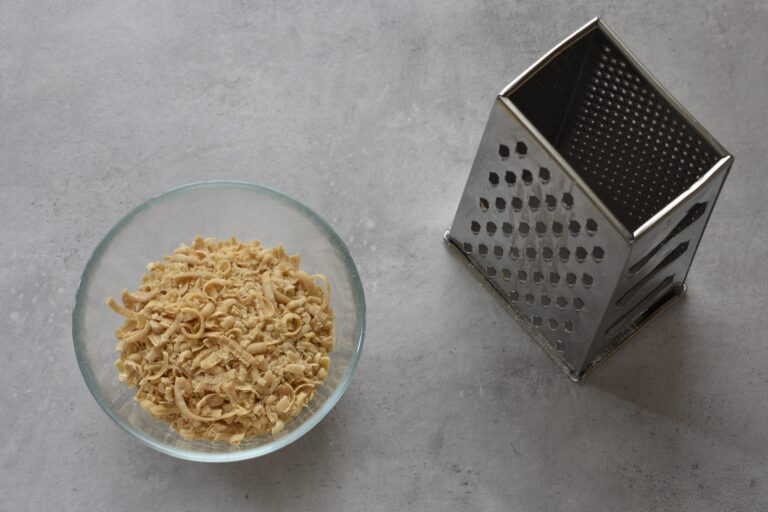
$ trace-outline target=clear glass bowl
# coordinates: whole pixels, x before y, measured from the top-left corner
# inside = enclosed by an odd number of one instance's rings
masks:
[[[320,216],[294,199],[269,188],[242,182],[212,181],[183,186],[150,199],[137,207],[119,221],[99,244],[88,262],[82,276],[73,313],[73,340],[78,363],[88,387],[103,410],[122,428],[143,443],[161,452],[184,459],[209,462],[239,461],[264,455],[291,443],[313,428],[335,405],[347,388],[361,353],[365,326],[365,306],[363,290],[355,264],[342,240]],[[114,364],[117,355],[114,331],[123,321],[104,303],[107,297],[118,297],[122,289],[136,290],[148,263],[171,253],[181,243],[190,243],[198,233],[205,237],[228,238],[234,236],[243,241],[258,239],[266,246],[284,245],[288,254],[299,253],[302,259],[301,266],[310,273],[325,273],[331,284],[331,305],[335,311],[336,345],[332,353],[329,375],[308,406],[297,416],[287,423],[283,432],[275,436],[265,434],[232,447],[227,443],[184,440],[163,422],[150,416],[133,401],[135,389],[120,382]]]

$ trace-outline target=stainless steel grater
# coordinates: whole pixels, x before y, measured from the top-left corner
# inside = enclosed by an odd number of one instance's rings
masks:
[[[685,280],[708,219],[734,158],[657,82],[599,17],[572,34],[503,90],[495,101],[454,220],[445,238],[460,251],[509,306],[513,315],[574,381],[580,379],[685,290]]]

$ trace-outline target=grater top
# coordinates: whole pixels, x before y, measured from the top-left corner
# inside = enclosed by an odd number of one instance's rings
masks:
[[[639,236],[641,227],[707,175],[723,157],[732,158],[679,104],[643,66],[600,19],[596,18],[567,39],[503,91],[502,96],[508,98],[562,157],[629,233]]]

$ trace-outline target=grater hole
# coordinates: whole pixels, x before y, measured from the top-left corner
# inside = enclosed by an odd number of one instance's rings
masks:
[[[539,209],[540,205],[540,201],[538,197],[534,196],[530,196],[528,202],[529,207],[532,211],[536,211]]]
[[[511,223],[507,222],[503,222],[502,227],[502,231],[504,235],[508,237],[509,235],[510,237],[513,232],[513,227]]]
[[[522,179],[525,185],[531,185],[533,181],[533,176],[530,170],[524,169],[522,173]]]
[[[502,258],[504,253],[504,249],[500,246],[496,245],[493,251],[494,255],[497,259],[501,259]]]
[[[560,282],[561,278],[558,272],[550,272],[549,277],[550,283],[555,286]]]
[[[562,296],[558,296],[556,300],[557,307],[561,309],[565,309],[567,307],[568,303],[567,299],[566,298]]]
[[[603,248],[599,246],[595,246],[593,249],[592,254],[593,259],[597,262],[598,262],[602,261],[605,255],[605,252]]]
[[[551,300],[549,296],[545,295],[541,295],[540,298],[540,303],[542,307],[547,308],[551,305]]]
[[[510,186],[514,185],[516,182],[516,175],[511,171],[506,171],[505,174],[505,182]]]
[[[550,261],[552,260],[554,255],[553,250],[549,247],[544,247],[542,250],[542,256],[545,261]]]
[[[594,278],[589,274],[585,272],[582,276],[582,282],[585,288],[588,288],[592,286],[594,282]]]
[[[512,275],[510,270],[505,268],[503,268],[501,272],[502,279],[505,281],[507,281],[511,280]]]
[[[506,160],[510,155],[510,151],[508,146],[501,144],[498,151],[500,156],[502,160]]]
[[[540,284],[544,282],[544,277],[543,273],[539,271],[535,271],[533,274],[533,280],[536,284]]]
[[[512,209],[519,212],[522,208],[523,207],[523,203],[522,199],[518,197],[514,197],[511,201],[511,205]]]
[[[597,231],[598,227],[597,222],[593,219],[591,218],[586,221],[586,229],[588,234],[590,235],[594,235]]]
[[[537,315],[533,314],[531,318],[531,322],[532,322],[534,326],[539,327],[542,325],[543,321],[541,317]]]
[[[558,252],[560,260],[563,262],[568,262],[571,254],[569,249],[565,247],[561,247]]]
[[[494,187],[498,186],[500,181],[499,179],[499,175],[498,174],[494,172],[490,172],[489,175],[489,183]]]
[[[555,209],[557,205],[557,201],[555,197],[551,194],[547,194],[545,198],[545,202],[547,209],[551,211]]]
[[[516,290],[511,290],[508,295],[510,302],[516,303],[519,302],[519,294]]]
[[[528,277],[526,272],[523,270],[518,270],[517,274],[517,278],[519,282],[524,283],[526,282]]]
[[[563,194],[561,201],[564,207],[564,208],[569,209],[573,207],[574,201],[573,197],[569,192],[568,194],[567,192]]]
[[[525,250],[526,257],[531,260],[533,260],[536,258],[537,254],[536,248],[532,246],[527,246]]]
[[[573,220],[569,222],[569,230],[572,235],[575,236],[579,234],[581,229],[581,226],[579,222],[575,220]]]
[[[495,204],[497,211],[502,212],[506,209],[506,200],[500,197],[496,197]]]
[[[512,260],[518,260],[520,256],[520,252],[518,248],[513,246],[510,249],[509,255]]]
[[[492,236],[496,233],[497,229],[497,227],[495,223],[489,220],[486,224],[486,230],[489,235]]]
[[[578,262],[582,262],[586,259],[587,255],[587,250],[583,247],[580,246],[576,248],[575,252],[575,256]]]
[[[470,228],[472,233],[476,235],[480,232],[481,228],[481,227],[480,223],[476,221],[472,221],[471,224]]]
[[[529,305],[531,305],[534,303],[535,299],[534,295],[530,293],[526,293],[524,297],[525,302]]]
[[[486,256],[488,252],[488,248],[486,245],[481,243],[481,244],[478,245],[478,253],[482,256]]]
[[[557,340],[555,344],[555,347],[558,353],[563,354],[565,351],[565,345],[563,341],[561,340]]]
[[[515,148],[515,152],[519,155],[523,156],[527,154],[528,148],[527,150],[527,146],[524,142],[520,141],[519,140],[516,144]]]
[[[472,252],[473,248],[473,246],[469,243],[465,243],[467,242],[463,243],[463,251],[468,254]]]
[[[569,321],[564,321],[563,326],[564,331],[570,333],[574,332],[574,325],[572,321],[568,320]]]
[[[570,272],[566,274],[566,284],[571,287],[572,287],[576,284],[577,280],[577,278],[576,274]]]
[[[552,225],[552,231],[555,236],[559,236],[563,235],[564,227],[562,223],[558,221],[554,221]]]
[[[524,222],[520,222],[518,227],[518,231],[522,236],[526,236],[528,235],[530,231],[530,227],[528,223]]]
[[[489,206],[489,204],[488,200],[484,198],[480,198],[479,201],[479,206],[482,212],[483,211],[484,212],[488,210]]]
[[[555,319],[554,318],[550,318],[548,321],[548,325],[551,330],[557,330],[559,326],[559,322]]]
[[[486,275],[490,278],[491,278],[495,277],[496,273],[496,269],[492,266],[488,266],[486,269]]]
[[[545,223],[541,221],[537,221],[535,225],[535,230],[537,234],[537,235],[542,236],[546,234],[546,225]]]
[[[539,179],[542,183],[546,184],[550,181],[551,177],[550,170],[545,167],[541,167],[539,170]]]
[[[583,300],[577,297],[573,299],[573,306],[576,311],[581,311],[584,307],[585,304]]]

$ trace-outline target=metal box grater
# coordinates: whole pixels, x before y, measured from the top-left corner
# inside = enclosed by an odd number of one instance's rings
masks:
[[[682,292],[693,257],[733,159],[647,71],[599,17],[570,36],[520,76],[499,95],[493,107],[453,223],[446,236],[508,304],[513,315],[574,381],[583,377]]]

